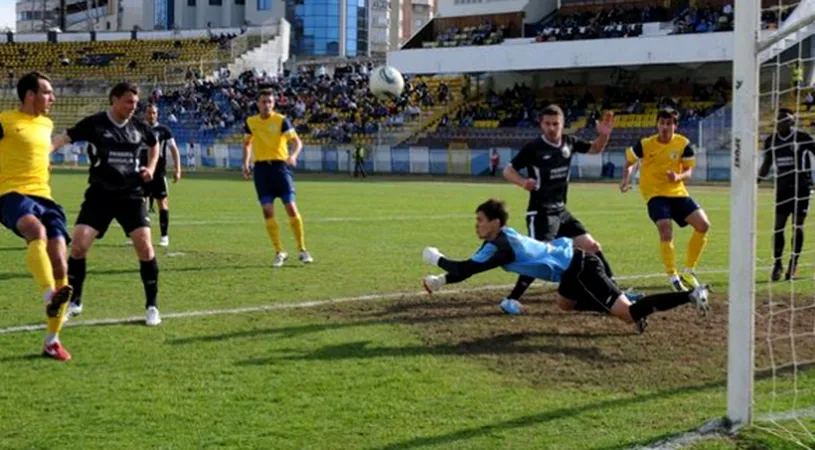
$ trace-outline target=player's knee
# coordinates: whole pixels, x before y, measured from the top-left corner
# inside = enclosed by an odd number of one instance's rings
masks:
[[[288,216],[291,217],[295,217],[299,215],[299,212],[297,208],[296,203],[292,201],[293,202],[285,203],[285,208]]]
[[[168,210],[169,208],[169,203],[168,198],[164,198],[159,201],[159,208],[162,210]]]
[[[704,234],[708,232],[710,228],[710,223],[708,219],[704,218],[698,222],[694,228],[697,232],[702,233]]]
[[[575,302],[559,295],[556,301],[556,306],[562,311],[570,311],[574,310],[575,306]]]
[[[147,238],[143,237],[138,238],[134,238],[134,247],[138,257],[142,261],[148,261],[152,260],[155,256],[154,250],[148,236]]]
[[[70,254],[71,258],[76,259],[85,259],[88,253],[89,245],[83,244],[79,239],[74,239],[71,244]]]
[[[46,233],[46,229],[38,219],[32,215],[27,215],[19,220],[16,225],[17,229],[27,241],[44,240],[47,238]]]
[[[668,242],[672,240],[672,229],[670,223],[666,224],[661,224],[657,225],[660,240],[664,242]]]

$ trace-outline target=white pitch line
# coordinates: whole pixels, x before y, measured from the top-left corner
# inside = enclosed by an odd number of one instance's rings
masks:
[[[331,223],[354,222],[395,222],[425,220],[471,219],[475,216],[472,214],[440,214],[434,215],[391,216],[369,217],[307,217],[305,220],[309,223]],[[252,219],[247,216],[227,216],[227,218],[212,220],[193,220],[181,220],[172,222],[172,226],[196,226],[219,225],[242,224],[250,224],[257,223],[260,219],[256,220]],[[644,212],[643,208],[621,208],[613,210],[589,210],[575,213],[577,217],[601,216],[605,216],[609,214],[618,214],[622,212],[629,212],[634,213],[642,211]],[[705,211],[715,211],[729,209],[727,208],[709,208]]]
[[[264,312],[308,308],[345,303],[388,300],[411,296],[427,295],[425,291],[417,292],[403,292],[368,295],[291,303],[283,303],[223,309],[188,311],[162,314],[162,319],[173,318],[182,318]],[[112,318],[78,321],[69,321],[65,323],[64,328],[87,327],[105,325],[117,325],[131,323],[139,323],[144,321],[144,316],[132,316],[124,318]],[[505,284],[507,285],[491,285],[469,288],[454,289],[438,291],[435,295],[441,295],[460,294],[511,288],[515,285]],[[35,324],[11,327],[0,328],[0,335],[38,331],[46,328],[45,324]],[[615,278],[618,280],[646,279],[664,277],[664,273],[621,276]],[[710,274],[727,273],[727,270],[711,270],[697,272],[701,274]],[[541,282],[545,285],[551,285],[551,283]]]

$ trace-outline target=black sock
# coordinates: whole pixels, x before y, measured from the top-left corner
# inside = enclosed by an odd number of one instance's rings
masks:
[[[602,251],[599,251],[594,254],[601,260],[603,264],[605,273],[609,278],[613,278],[614,276],[610,266],[604,255]]]
[[[659,311],[667,311],[690,302],[691,300],[690,292],[678,292],[674,293],[665,293],[650,295],[644,297],[630,306],[629,310],[630,314],[635,322],[649,315]]]
[[[516,300],[520,299],[520,298],[534,281],[533,277],[524,276],[520,276],[515,286],[511,292],[508,298]]]
[[[143,282],[146,299],[145,309],[151,306],[157,306],[158,282],[158,278],[159,270],[157,262],[155,258],[146,262],[141,260],[140,265],[140,273]]]
[[[779,230],[776,230],[774,238],[773,253],[774,259],[776,263],[780,265],[783,252],[785,244],[784,230],[783,229]]]
[[[160,210],[159,213],[160,226],[161,236],[164,237],[168,235],[169,219],[169,210]]]
[[[81,299],[84,281],[86,276],[86,259],[75,259],[69,256],[68,261],[68,283],[72,286],[73,290],[71,301],[76,304],[81,304]]]

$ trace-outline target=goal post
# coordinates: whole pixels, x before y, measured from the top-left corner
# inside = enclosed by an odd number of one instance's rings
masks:
[[[732,431],[751,424],[794,442],[815,441],[814,427],[802,419],[815,413],[815,312],[815,273],[813,261],[814,250],[808,249],[804,228],[811,229],[809,223],[797,222],[797,216],[805,217],[812,194],[799,189],[799,174],[813,171],[801,155],[800,134],[783,137],[776,119],[782,109],[791,111],[796,121],[793,130],[809,132],[815,123],[812,98],[804,99],[808,92],[815,95],[811,81],[815,60],[815,0],[751,0],[738,3],[734,10],[735,26],[733,48],[733,91],[731,141],[729,286],[728,291],[727,421]],[[757,167],[764,149],[760,142],[776,133],[780,133],[771,139],[785,184],[775,184],[776,196],[772,206],[763,202],[759,210]],[[771,261],[775,280],[780,277],[785,253],[791,257],[784,282],[769,281]],[[786,224],[774,218],[774,211],[791,211]],[[784,231],[791,227],[791,241],[784,249]],[[780,183],[777,170],[769,184]],[[791,176],[794,181],[794,189],[789,187]],[[762,379],[756,380],[756,373],[762,373]],[[773,256],[767,254],[771,243]]]
[[[731,427],[738,428],[751,422],[752,414],[754,371],[755,283],[757,188],[756,178],[757,174],[759,105],[759,77],[758,40],[760,28],[760,0],[750,0],[738,4],[734,11],[735,18],[733,76],[732,138],[731,143],[730,248],[728,342],[727,417]]]

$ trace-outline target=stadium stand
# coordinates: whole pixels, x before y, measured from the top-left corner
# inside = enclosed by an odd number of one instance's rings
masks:
[[[317,144],[364,142],[370,144],[381,129],[407,138],[431,119],[461,102],[464,78],[459,76],[408,78],[405,92],[398,102],[387,104],[379,101],[370,94],[367,85],[367,72],[371,67],[357,64],[338,67],[333,74],[322,74],[308,68],[280,77],[260,72],[246,71],[232,79],[225,70],[219,80],[210,81],[198,79],[183,88],[154,93],[153,99],[160,107],[164,119],[181,141],[193,140],[206,146],[217,142],[223,144],[241,144],[243,135],[243,124],[246,117],[256,113],[255,98],[260,89],[272,89],[276,94],[276,110],[292,118],[298,132],[306,143]]]
[[[10,83],[14,83],[15,77],[32,70],[40,70],[50,74],[58,82],[110,80],[177,82],[191,77],[190,70],[200,70],[200,65],[206,62],[207,68],[227,63],[231,60],[229,52],[224,49],[228,36],[214,35],[208,39],[125,40],[74,42],[13,42],[0,44],[0,69],[6,72]]]
[[[566,127],[572,132],[589,137],[593,135],[596,122],[602,110],[614,110],[617,116],[617,128],[608,147],[613,151],[622,149],[637,138],[653,133],[655,115],[659,108],[671,107],[679,110],[682,116],[681,128],[692,138],[697,134],[696,126],[701,119],[727,104],[728,80],[721,79],[713,85],[694,84],[686,80],[671,84],[663,82],[648,84],[634,88],[624,88],[609,86],[574,86],[567,82],[559,82],[557,86],[541,89],[536,92],[522,84],[500,93],[490,91],[481,99],[463,104],[453,115],[442,120],[432,132],[419,134],[410,142],[415,145],[433,147],[465,146],[474,147],[518,147],[539,134],[538,123],[539,112],[548,104],[557,103],[563,107],[566,117]]]

